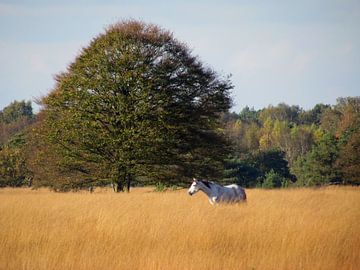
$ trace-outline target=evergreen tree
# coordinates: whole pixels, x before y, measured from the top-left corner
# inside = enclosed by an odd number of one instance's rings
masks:
[[[335,163],[337,159],[339,154],[338,149],[338,143],[334,135],[326,133],[316,146],[304,156],[300,156],[296,162],[294,166],[292,171],[296,176],[298,180],[299,185],[311,186],[316,185],[322,185],[339,181],[339,172],[337,168]]]
[[[276,175],[276,179],[281,179],[281,181],[274,181],[271,187],[280,187],[283,181],[288,180],[294,180],[294,176],[290,174],[288,163],[285,159],[285,153],[280,150],[273,149],[268,151],[257,151],[251,154],[246,154],[239,158],[234,158],[227,160],[227,161],[224,173],[224,182],[235,182],[240,185],[246,187],[253,187],[257,186],[261,187],[270,174]],[[267,182],[266,186],[269,186]]]

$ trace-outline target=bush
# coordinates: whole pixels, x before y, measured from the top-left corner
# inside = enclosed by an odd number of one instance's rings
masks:
[[[278,188],[283,186],[283,183],[285,183],[285,179],[282,177],[272,169],[267,173],[265,175],[265,179],[261,186],[264,188]]]
[[[160,182],[158,182],[155,184],[155,188],[154,191],[157,192],[162,192],[166,191],[167,187],[164,183]]]

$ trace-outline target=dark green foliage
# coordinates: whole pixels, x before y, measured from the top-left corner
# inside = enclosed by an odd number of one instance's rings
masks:
[[[245,106],[239,114],[239,116],[238,116],[240,120],[249,123],[253,122],[255,123],[259,123],[259,111],[257,111],[253,108],[250,109],[248,106]]]
[[[283,186],[284,178],[273,170],[271,170],[265,174],[265,178],[262,184],[262,187],[265,188],[271,189],[272,188],[279,188]]]
[[[261,174],[259,170],[255,165],[251,157],[245,158],[236,158],[228,160],[225,167],[224,176],[224,183],[236,183],[241,186],[246,187],[255,187],[257,184],[259,179],[258,178]]]
[[[282,180],[278,181],[274,178],[271,178],[272,187],[281,187],[282,183],[285,179],[294,180],[294,176],[290,174],[287,161],[285,159],[284,152],[277,150],[271,150],[267,151],[259,151],[249,155],[244,156],[243,158],[229,159],[226,165],[224,179],[227,183],[232,181],[242,186],[249,187],[262,186],[266,179],[274,174],[275,176]],[[266,185],[266,186],[271,185],[269,181]]]
[[[339,182],[339,172],[337,168],[335,163],[337,159],[339,154],[338,149],[338,144],[337,140],[333,134],[327,133],[323,137],[318,144],[313,147],[313,149],[304,156],[301,156],[296,162],[294,166],[292,171],[296,176],[298,180],[298,184],[307,186],[320,185]]]
[[[320,125],[321,121],[322,113],[331,107],[329,106],[331,105],[326,105],[319,103],[321,104],[316,104],[313,109],[306,111],[302,112],[299,117],[300,119],[301,124],[311,125],[314,124],[318,126]]]
[[[129,187],[134,178],[153,179],[175,179],[179,180],[196,175],[206,177],[220,175],[225,142],[218,128],[220,114],[227,111],[230,106],[229,91],[232,87],[228,79],[223,79],[193,56],[185,45],[174,39],[170,33],[156,26],[135,21],[126,21],[113,25],[92,41],[69,67],[67,71],[57,76],[57,84],[52,93],[43,100],[45,117],[44,135],[61,158],[61,165],[68,170],[77,171],[92,178],[109,179],[121,189]]]
[[[221,121],[222,123],[226,123],[233,122],[239,119],[239,115],[237,113],[233,112],[229,113],[231,112],[226,112],[221,115]]]
[[[285,154],[283,151],[275,149],[271,149],[273,150],[265,151],[261,151],[257,152],[254,156],[254,161],[255,165],[259,170],[261,172],[261,176],[265,176],[264,175],[272,170],[275,173],[285,178],[291,178],[291,175],[289,171],[288,164],[288,163],[285,158]]]

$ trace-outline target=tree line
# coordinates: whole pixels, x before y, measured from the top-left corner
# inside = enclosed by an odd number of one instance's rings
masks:
[[[356,185],[360,184],[360,97],[348,97],[346,98],[338,98],[335,105],[316,104],[311,110],[304,110],[298,106],[290,106],[283,103],[258,110],[251,109],[247,106],[240,112],[225,115],[224,121],[226,134],[234,145],[234,152],[226,165],[225,176],[232,179],[245,186],[252,187],[256,186],[261,187],[314,186],[332,184],[347,184]]]
[[[334,106],[319,104],[307,111],[299,107],[282,104],[257,110],[247,107],[236,113],[230,113],[232,84],[229,76],[221,76],[196,57],[186,45],[173,37],[172,33],[155,25],[131,20],[120,22],[109,27],[91,41],[65,71],[55,77],[56,84],[50,93],[37,101],[41,106],[41,111],[34,116],[30,102],[15,101],[0,112],[0,186],[11,186],[32,185],[36,187],[46,186],[55,190],[64,191],[111,184],[115,191],[129,190],[133,185],[186,185],[192,177],[213,179],[221,183],[235,182],[246,187],[262,187],[266,188],[336,184],[359,184],[359,114],[359,97],[339,98]]]
[[[224,113],[221,117],[221,132],[225,135],[226,141],[224,145],[226,149],[222,164],[218,164],[218,172],[206,177],[214,177],[219,182],[226,183],[235,182],[245,187],[258,187],[271,188],[295,186],[317,186],[331,184],[360,185],[360,130],[360,97],[338,98],[336,105],[317,104],[314,108],[306,111],[297,106],[290,106],[283,103],[258,110],[246,106],[238,113]],[[112,180],[107,177],[97,177],[102,174],[99,168],[92,167],[93,177],[83,177],[88,174],[80,168],[67,168],[46,141],[39,141],[43,117],[42,113],[33,115],[30,102],[15,102],[0,111],[1,144],[0,149],[0,187],[29,185],[33,180],[35,187],[47,186],[57,190],[66,190],[108,185]],[[177,167],[156,165],[157,173],[148,169],[134,179],[134,183],[141,185],[161,183],[166,186],[185,184],[192,176],[177,172]],[[214,164],[203,164],[205,170]],[[17,112],[10,116],[7,112]],[[81,166],[72,162],[72,166]]]

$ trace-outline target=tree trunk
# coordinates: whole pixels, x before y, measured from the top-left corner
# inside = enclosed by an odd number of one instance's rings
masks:
[[[129,192],[130,192],[131,183],[132,177],[132,175],[131,174],[127,174],[126,179],[126,191]]]
[[[113,189],[115,193],[122,192],[123,190],[123,185],[121,179],[117,180],[119,181],[115,181],[112,183]]]
[[[28,180],[28,187],[31,188],[32,187],[33,177],[29,177]]]

